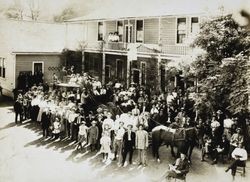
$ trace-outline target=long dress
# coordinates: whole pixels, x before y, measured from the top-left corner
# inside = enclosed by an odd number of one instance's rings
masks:
[[[100,141],[101,147],[101,148],[100,152],[103,153],[108,153],[108,155],[111,151],[111,147],[110,149],[111,143],[111,138],[108,136],[104,135],[101,139]]]
[[[47,102],[43,100],[41,100],[39,104],[39,112],[37,117],[37,121],[40,122],[41,122],[42,112],[43,114],[44,110],[47,106]]]

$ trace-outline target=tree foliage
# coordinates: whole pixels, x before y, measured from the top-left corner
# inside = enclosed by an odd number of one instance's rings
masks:
[[[194,47],[199,47],[205,50],[204,54],[197,57],[196,61],[192,65],[196,71],[196,76],[198,77],[200,85],[199,89],[201,94],[197,94],[196,101],[197,108],[203,108],[200,112],[213,111],[220,109],[225,111],[226,110],[233,114],[237,113],[243,109],[247,109],[247,79],[249,79],[248,74],[249,65],[248,64],[249,58],[250,38],[249,33],[246,28],[240,26],[233,20],[231,15],[228,15],[205,22],[201,25],[201,30],[194,42]]]
[[[4,12],[6,13],[4,13],[7,18],[12,19],[23,20],[23,10],[20,6],[14,5],[12,6],[11,6]]]
[[[68,20],[76,16],[76,15],[75,11],[71,8],[68,8],[64,9],[61,13],[61,14],[54,16],[54,21],[57,22],[62,22],[66,20]]]

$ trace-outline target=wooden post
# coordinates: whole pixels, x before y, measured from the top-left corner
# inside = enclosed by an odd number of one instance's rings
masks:
[[[158,54],[157,63],[157,78],[155,79],[158,79],[157,84],[157,89],[160,89],[158,90],[162,91],[161,86],[161,59],[160,54]]]
[[[105,54],[103,51],[102,60],[102,84],[105,84],[105,70],[106,58]]]
[[[83,50],[82,53],[82,72],[85,72],[85,55]]]
[[[127,79],[127,83],[125,84],[127,84],[127,88],[129,88],[130,78],[130,61],[127,57],[127,76],[126,74]]]

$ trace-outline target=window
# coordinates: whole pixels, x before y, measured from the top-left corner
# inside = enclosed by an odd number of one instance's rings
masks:
[[[123,21],[118,21],[117,24],[117,30],[119,38],[119,41],[123,41]]]
[[[103,26],[103,22],[98,22],[98,41],[102,41],[103,39],[103,34],[104,36],[103,30],[104,32]]]
[[[191,32],[193,33],[197,33],[199,29],[199,24],[198,17],[192,17],[191,20]]]
[[[143,40],[143,20],[137,20],[136,23],[136,42],[141,42],[142,44]]]
[[[178,18],[177,21],[177,43],[184,43],[186,36],[186,18]]]
[[[5,78],[6,74],[6,66],[5,63],[6,65],[5,58],[1,58],[0,56],[0,77]]]

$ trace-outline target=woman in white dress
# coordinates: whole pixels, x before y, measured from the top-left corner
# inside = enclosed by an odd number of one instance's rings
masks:
[[[40,122],[41,122],[42,112],[43,114],[44,110],[47,106],[47,100],[44,99],[44,97],[41,97],[41,98],[38,105],[39,107],[39,112],[37,117],[37,121]]]

